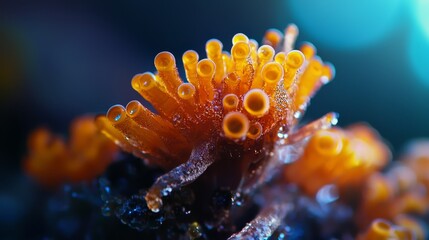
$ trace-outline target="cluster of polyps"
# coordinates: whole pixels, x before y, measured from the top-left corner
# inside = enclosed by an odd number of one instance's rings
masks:
[[[297,161],[285,167],[284,173],[287,182],[293,182],[300,186],[301,190],[311,196],[315,196],[324,186],[334,185],[339,194],[344,196],[353,191],[352,189],[361,186],[368,176],[379,170],[387,164],[390,158],[390,151],[380,140],[380,138],[376,132],[370,128],[364,125],[355,125],[346,129],[334,128],[316,132],[309,140],[302,154]]]
[[[118,152],[118,147],[107,138],[100,134],[94,122],[94,118],[87,116],[75,119],[71,125],[69,140],[67,141],[60,137],[55,135],[47,129],[43,128],[37,129],[29,136],[28,143],[29,152],[24,162],[24,167],[25,171],[43,185],[51,187],[57,187],[66,183],[74,183],[82,181],[88,181],[102,174],[110,163],[114,160]]]
[[[355,216],[348,216],[347,221],[354,221],[353,229],[359,231],[358,239],[424,239],[426,235],[424,227],[415,217],[427,214],[429,185],[427,174],[429,159],[428,143],[415,143],[403,161],[382,174],[378,171],[385,166],[390,156],[389,151],[372,129],[359,125],[345,129],[329,128],[337,122],[336,114],[332,113],[300,128],[296,126],[310,99],[322,84],[329,82],[335,74],[332,66],[323,62],[315,54],[315,48],[306,42],[299,50],[292,50],[297,34],[297,26],[289,25],[284,36],[276,30],[267,30],[262,47],[242,34],[234,35],[231,54],[222,51],[222,43],[215,39],[206,43],[207,58],[200,60],[198,54],[191,50],[185,52],[182,58],[188,82],[183,82],[179,76],[174,55],[165,51],[155,57],[156,74],[148,72],[136,75],[132,80],[132,87],[151,103],[157,113],[153,113],[137,101],[131,101],[126,107],[115,105],[103,116],[96,117],[97,129],[92,118],[77,119],[72,126],[70,140],[68,144],[45,129],[36,130],[29,138],[30,153],[24,164],[28,173],[47,186],[92,179],[101,173],[115,157],[118,149],[109,139],[99,134],[99,130],[123,149],[144,160],[146,164],[163,168],[168,172],[157,179],[144,197],[150,210],[134,206],[144,202],[140,192],[123,203],[122,197],[105,200],[107,208],[116,208],[122,221],[137,229],[151,220],[148,212],[157,219],[165,218],[161,209],[164,200],[164,209],[173,209],[166,195],[173,191],[184,193],[183,186],[193,183],[198,207],[206,204],[213,192],[220,213],[213,210],[215,223],[210,219],[204,222],[208,226],[225,230],[221,222],[229,216],[229,208],[235,201],[239,205],[241,194],[249,194],[267,180],[272,180],[260,191],[256,192],[252,199],[255,203],[261,199],[260,210],[256,217],[229,239],[265,239],[271,236],[281,236],[290,232],[288,213],[319,204],[324,210],[319,219],[329,219],[329,208],[344,204]],[[187,229],[195,236],[203,234],[197,221]],[[198,209],[196,219],[207,215],[204,209]],[[333,219],[327,224],[344,226]],[[338,205],[331,205],[337,198],[341,200]],[[181,205],[183,211],[189,211]],[[310,196],[312,201],[305,201]]]
[[[179,75],[173,54],[166,52],[159,53],[155,58],[154,63],[157,71],[155,74],[148,72],[136,75],[132,80],[132,87],[155,108],[157,114],[153,113],[137,101],[132,101],[125,107],[117,105],[110,108],[106,117],[97,118],[99,125],[103,132],[125,150],[143,159],[150,165],[155,165],[171,171],[159,178],[150,189],[146,196],[148,207],[153,211],[158,211],[162,204],[162,196],[168,194],[171,190],[191,183],[207,170],[208,191],[212,188],[227,187],[231,189],[242,189],[253,184],[260,178],[274,148],[279,139],[288,135],[289,140],[282,139],[283,143],[292,144],[319,127],[329,127],[332,122],[336,122],[336,114],[329,114],[303,131],[296,131],[295,127],[298,119],[304,111],[311,97],[323,83],[330,81],[334,74],[334,68],[329,64],[323,63],[311,44],[304,44],[300,50],[292,50],[298,31],[295,25],[290,25],[286,30],[285,35],[276,30],[268,30],[264,39],[264,45],[259,47],[257,42],[240,33],[233,36],[231,53],[224,51],[222,43],[214,38],[206,43],[207,58],[201,59],[195,51],[191,50],[184,52],[182,59],[188,82],[184,82]]]

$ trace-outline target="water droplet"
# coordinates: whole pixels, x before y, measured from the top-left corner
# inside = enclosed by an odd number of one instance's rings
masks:
[[[339,118],[338,114],[334,113],[330,122],[332,126],[333,124],[333,126],[337,125],[338,121],[338,116]]]
[[[329,78],[326,76],[322,76],[320,79],[320,80],[323,85],[327,85],[325,84],[329,83]]]
[[[339,198],[338,191],[337,187],[333,184],[323,186],[317,193],[316,196],[317,203],[318,202],[321,204],[327,204],[331,203],[335,201]]]
[[[288,133],[286,129],[284,127],[280,127],[278,131],[277,136],[281,139],[286,139],[288,137]]]
[[[180,123],[180,122],[182,118],[180,114],[175,114],[172,119],[173,123]]]
[[[118,114],[114,119],[115,121],[119,121],[121,118],[121,114]]]
[[[110,207],[106,205],[107,206],[103,206],[101,210],[102,211],[102,215],[106,217],[111,216],[111,212],[112,212]]]
[[[279,159],[281,163],[288,164],[293,162],[297,159],[297,155],[295,151],[294,153],[292,146],[283,146],[285,147],[280,147],[277,152],[278,156]]]
[[[299,119],[301,117],[302,113],[300,111],[296,111],[298,112],[295,112],[293,116],[294,116],[295,119]]]
[[[240,206],[243,204],[243,199],[240,193],[236,193],[234,197],[233,202],[235,205]]]
[[[168,187],[164,188],[161,192],[162,196],[166,196],[170,194],[172,192],[172,188],[171,187]]]

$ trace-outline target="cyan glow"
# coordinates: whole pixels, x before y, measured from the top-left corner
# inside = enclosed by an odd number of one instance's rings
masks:
[[[371,44],[383,38],[394,26],[396,21],[401,19],[396,18],[403,0],[356,0],[352,1],[338,0],[322,0],[318,1],[310,0],[292,0],[286,1],[295,22],[300,28],[304,32],[310,35],[315,42],[331,47],[340,48],[360,48]],[[428,0],[419,0],[423,2]]]
[[[409,61],[414,71],[427,87],[429,87],[429,39],[423,31],[418,31],[422,29],[417,29],[412,33],[409,44],[409,55],[410,59]]]
[[[418,22],[418,23],[423,30],[429,42],[429,0],[415,0],[415,4],[414,4],[416,15]]]

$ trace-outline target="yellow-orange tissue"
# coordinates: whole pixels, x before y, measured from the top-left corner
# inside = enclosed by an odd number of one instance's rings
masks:
[[[375,219],[371,224],[366,231],[358,235],[357,240],[389,240],[393,239],[398,240],[411,240],[416,239],[414,233],[408,229],[401,226],[396,225],[386,220],[382,219]]]
[[[60,137],[55,135],[48,130],[41,128],[34,131],[28,138],[28,154],[23,163],[25,171],[32,177],[42,184],[49,187],[55,187],[65,183],[73,183],[81,181],[90,180],[99,175],[104,171],[110,162],[112,162],[118,151],[118,147],[110,140],[100,133],[95,124],[93,117],[83,117],[75,119],[71,125],[69,141],[65,141]]]
[[[423,142],[415,142],[410,148],[401,161],[392,167],[384,174],[378,173],[371,176],[365,184],[355,218],[357,224],[361,229],[366,227],[372,221],[377,218],[381,218],[410,225],[414,230],[417,229],[418,222],[411,226],[412,220],[407,217],[407,215],[425,215],[429,209],[427,191],[427,178],[425,173],[427,173],[427,162],[428,156],[427,143]],[[417,235],[421,236],[425,232],[420,231]]]
[[[331,65],[322,61],[315,53],[305,55],[298,50],[293,49],[298,30],[295,25],[290,25],[283,34],[276,30],[267,30],[262,47],[254,40],[241,33],[235,34],[229,53],[220,40],[212,39],[205,44],[206,58],[191,50],[186,51],[181,58],[185,71],[187,82],[180,78],[175,56],[168,52],[161,52],[155,58],[154,62],[156,73],[147,72],[135,75],[132,80],[132,87],[156,109],[156,115],[137,101],[132,101],[125,107],[118,105],[111,107],[99,126],[103,132],[125,150],[146,160],[149,165],[155,165],[171,171],[157,180],[149,191],[147,199],[151,209],[157,211],[160,204],[160,194],[167,194],[170,189],[188,184],[204,171],[211,163],[222,161],[233,169],[228,172],[222,171],[216,176],[206,176],[205,180],[214,182],[213,186],[236,188],[240,183],[241,177],[251,178],[260,175],[279,137],[279,129],[288,130],[294,128],[313,94],[324,83],[333,77]],[[178,177],[179,172],[189,173],[189,176]],[[225,176],[231,173],[238,176],[232,178]],[[224,183],[227,179],[233,179],[228,183]],[[202,157],[202,150],[207,157]]]
[[[429,165],[429,141],[419,140],[421,141],[416,141],[409,146],[407,151],[401,159],[405,166],[408,167],[415,175],[417,183],[418,182],[429,192],[429,177],[428,173]],[[427,198],[429,204],[429,194]]]
[[[301,157],[296,161],[285,167],[284,174],[287,181],[295,183],[307,194],[314,196],[325,186],[334,184],[341,195],[347,193],[354,187],[362,186],[369,175],[383,167],[388,162],[390,154],[389,150],[380,140],[378,135],[369,127],[362,125],[357,125],[344,129],[335,128],[327,130],[321,130],[315,133],[309,140]]]

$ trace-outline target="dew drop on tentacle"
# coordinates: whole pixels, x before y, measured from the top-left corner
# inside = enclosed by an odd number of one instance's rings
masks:
[[[267,202],[264,203],[256,217],[243,228],[238,232],[232,235],[228,240],[251,239],[266,239],[271,236],[274,232],[280,225],[285,217],[289,214],[294,210],[295,204],[296,193],[292,190],[288,188],[284,189],[279,189],[275,187],[272,189],[268,190],[264,193]],[[278,196],[278,191],[282,191],[284,193],[280,196]]]
[[[338,191],[335,185],[331,184],[327,184],[329,185],[324,186],[317,192],[316,197],[316,201],[321,204],[327,204],[331,203],[335,201],[339,198]]]
[[[167,173],[157,178],[155,182],[150,188],[147,193],[145,197],[149,209],[154,212],[158,212],[162,206],[162,197],[169,193],[172,189],[176,189],[180,187],[185,186],[191,183],[197,179],[214,161],[213,154],[213,150],[214,144],[209,142],[210,143],[205,143],[193,149],[193,150],[188,160],[184,163],[178,166]]]
[[[339,113],[332,112],[327,114],[321,118],[308,124],[294,132],[289,135],[287,139],[287,144],[291,144],[300,141],[313,134],[318,130],[324,129],[328,129],[333,126],[335,126],[338,122]]]

